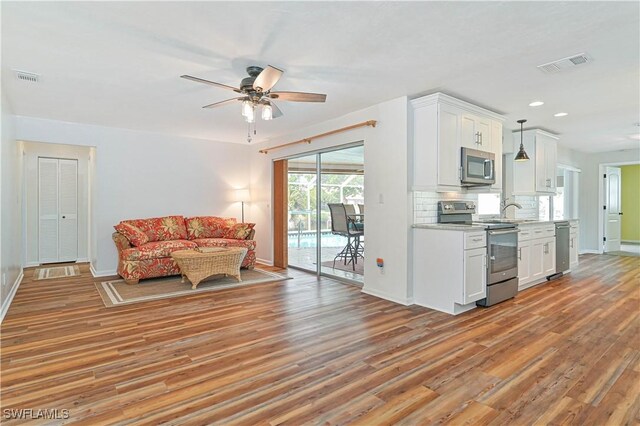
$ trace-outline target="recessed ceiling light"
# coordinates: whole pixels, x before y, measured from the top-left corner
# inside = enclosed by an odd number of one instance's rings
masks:
[[[568,115],[569,114],[565,112],[562,112],[554,114],[555,117],[563,117]]]
[[[540,106],[544,104],[544,102],[540,101],[534,101],[529,104],[529,106],[534,107]]]

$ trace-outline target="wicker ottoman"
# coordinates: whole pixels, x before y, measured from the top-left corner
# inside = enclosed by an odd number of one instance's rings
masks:
[[[192,284],[192,289],[196,289],[197,285],[203,280],[208,277],[219,274],[223,274],[226,276],[232,276],[241,282],[240,267],[245,256],[248,250],[245,248],[234,247],[232,248],[203,248],[195,250],[181,250],[171,253],[172,258],[176,261],[181,271],[182,277],[182,282],[184,282],[186,276]]]

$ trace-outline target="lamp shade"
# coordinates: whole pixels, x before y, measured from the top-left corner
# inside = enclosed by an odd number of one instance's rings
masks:
[[[246,202],[250,201],[250,193],[249,189],[237,189],[235,192],[234,196],[234,200],[238,202]]]

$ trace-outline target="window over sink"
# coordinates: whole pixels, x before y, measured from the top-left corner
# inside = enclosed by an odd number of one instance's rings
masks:
[[[484,193],[478,194],[477,209],[477,214],[481,216],[490,216],[500,215],[500,194],[496,193]]]

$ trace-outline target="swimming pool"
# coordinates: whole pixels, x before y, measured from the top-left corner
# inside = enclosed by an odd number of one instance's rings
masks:
[[[308,248],[317,246],[316,232],[303,232],[299,233],[296,231],[292,231],[288,233],[288,247],[297,248]],[[321,243],[322,247],[342,247],[347,243],[346,238],[338,235],[334,235],[329,231],[321,231]]]

